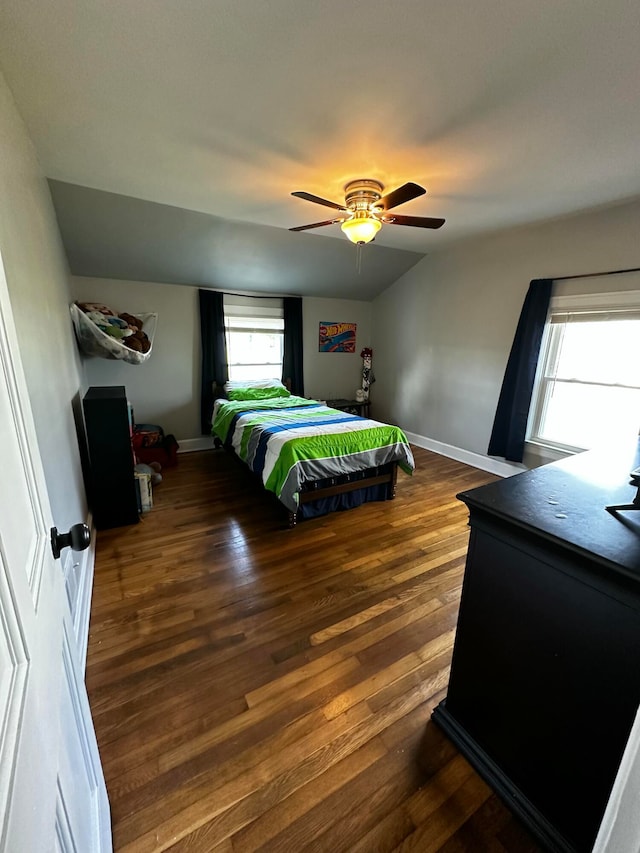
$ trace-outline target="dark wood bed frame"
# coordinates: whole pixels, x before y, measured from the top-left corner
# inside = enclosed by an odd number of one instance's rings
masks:
[[[343,494],[360,489],[378,485],[387,485],[385,500],[393,500],[396,494],[397,466],[396,461],[380,466],[359,472],[363,477],[353,480],[345,479],[353,475],[346,474],[341,477],[332,478],[336,481],[329,485],[319,487],[312,481],[304,485],[299,495],[299,501],[301,505],[321,499]],[[289,528],[295,527],[297,521],[297,513],[289,512]]]
[[[391,462],[370,469],[366,469],[362,471],[305,483],[299,494],[299,501],[300,505],[374,486],[386,485],[385,500],[395,499],[398,462]],[[298,512],[287,511],[288,515],[288,527],[292,528],[296,526],[298,519]],[[226,398],[226,393],[217,385],[214,389],[214,399],[221,398]],[[245,469],[249,470],[245,464],[237,455],[233,449],[225,447],[224,449],[231,453]],[[214,435],[214,447],[223,449],[223,443],[218,437]],[[264,489],[261,479],[254,475],[257,482]],[[290,389],[290,381],[286,380],[284,384]]]

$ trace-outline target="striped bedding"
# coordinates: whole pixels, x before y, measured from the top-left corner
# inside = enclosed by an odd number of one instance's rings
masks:
[[[363,470],[396,461],[406,473],[411,473],[414,467],[413,456],[405,435],[399,428],[330,408],[315,401],[293,396],[256,401],[235,401],[217,400],[214,408],[212,433],[235,452],[262,480],[264,487],[275,493],[289,511],[296,512],[299,500],[298,493],[306,482]]]

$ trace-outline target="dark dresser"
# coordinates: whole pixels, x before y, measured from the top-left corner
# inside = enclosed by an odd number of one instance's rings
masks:
[[[605,510],[606,505],[630,503],[637,494],[627,475],[640,464],[639,447],[636,443],[611,453],[588,452],[458,495],[469,507],[471,533],[447,698],[434,710],[433,717],[467,758],[550,851],[591,851],[640,700],[640,512],[623,512],[616,517]]]

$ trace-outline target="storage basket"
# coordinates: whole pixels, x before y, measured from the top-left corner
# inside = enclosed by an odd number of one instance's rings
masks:
[[[157,313],[138,313],[134,314],[143,322],[143,330],[149,339],[150,347],[146,353],[139,352],[131,349],[121,342],[102,331],[77,305],[73,304],[70,308],[79,348],[82,353],[89,356],[118,360],[131,364],[141,364],[147,361],[151,354],[157,321]]]

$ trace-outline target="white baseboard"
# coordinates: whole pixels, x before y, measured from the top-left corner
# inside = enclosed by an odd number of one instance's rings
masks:
[[[404,431],[410,442],[424,448],[496,475],[506,477],[519,473],[527,469],[525,465],[503,461],[479,454],[413,433]],[[213,449],[213,437],[203,436],[195,439],[183,439],[179,441],[179,453],[185,453]]]
[[[179,446],[178,453],[186,453],[205,450],[209,450],[213,449],[213,437],[203,436],[198,438],[186,439],[180,439],[178,442]]]
[[[499,476],[508,477],[526,470],[526,466],[516,463],[502,461],[416,434],[409,432],[405,430],[405,434],[410,442],[420,447]]]

